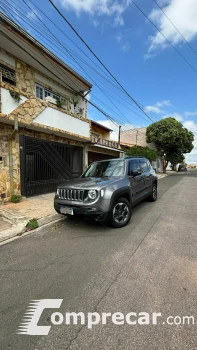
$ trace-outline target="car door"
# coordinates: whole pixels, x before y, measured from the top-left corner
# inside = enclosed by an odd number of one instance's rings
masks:
[[[145,187],[144,177],[145,176],[141,175],[141,166],[140,161],[136,159],[137,160],[133,159],[135,160],[130,160],[128,166],[128,176],[130,184],[132,196],[132,201],[133,203],[137,201],[144,195]],[[134,176],[132,174],[134,170],[138,170],[140,175]]]
[[[141,173],[142,177],[143,175],[145,186],[145,194],[151,192],[152,180],[152,175],[150,169],[151,171],[151,166],[149,161],[145,159],[141,159],[140,161]]]

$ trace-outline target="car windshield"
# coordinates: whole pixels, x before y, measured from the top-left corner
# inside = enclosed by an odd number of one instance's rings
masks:
[[[91,177],[116,177],[123,176],[125,171],[125,161],[123,160],[116,160],[112,161],[101,161],[92,163],[83,174],[82,177],[82,178]]]

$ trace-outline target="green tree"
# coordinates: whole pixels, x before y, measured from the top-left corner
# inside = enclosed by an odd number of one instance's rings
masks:
[[[176,170],[176,165],[179,163],[184,163],[185,158],[183,154],[181,154],[171,153],[173,154],[169,155],[169,159],[168,160],[171,164],[171,168],[172,170]]]
[[[150,161],[155,160],[156,160],[157,156],[157,153],[153,150],[152,150],[147,147],[136,146],[138,145],[132,147],[127,151],[127,155],[130,156],[143,156],[150,160]]]
[[[184,161],[184,153],[190,153],[193,148],[194,147],[192,143],[194,140],[194,136],[192,132],[188,131],[188,129],[184,128],[182,124],[172,117],[163,119],[158,122],[152,124],[147,128],[146,133],[146,139],[147,143],[154,143],[161,155],[165,154],[166,159],[166,163],[164,168],[164,172],[165,171],[169,161],[175,166],[178,163]]]

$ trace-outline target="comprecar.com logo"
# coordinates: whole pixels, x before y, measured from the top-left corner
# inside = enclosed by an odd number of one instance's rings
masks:
[[[114,312],[116,313],[106,312],[99,313],[97,312],[89,312],[86,314],[82,312],[66,312],[63,315],[59,310],[51,313],[51,324],[56,326],[64,324],[67,325],[87,325],[87,328],[90,329],[99,324],[105,325],[109,322],[111,322],[115,325],[119,326],[124,325],[134,326],[157,325],[169,326],[190,325],[197,325],[197,321],[194,316],[169,316],[164,318],[161,312],[155,312],[151,313],[145,312],[129,312],[125,314],[121,312]],[[43,299],[41,300],[32,300],[30,303],[22,321],[16,333],[18,334],[31,335],[48,335],[51,328],[51,326],[37,326],[44,309],[59,309],[62,303],[63,299]]]
[[[51,328],[51,326],[38,326],[37,324],[39,320],[44,309],[49,308],[60,308],[60,307],[62,303],[63,299],[45,299],[41,300],[32,300],[29,305],[27,310],[17,332],[17,334],[38,335],[48,335],[49,332]]]

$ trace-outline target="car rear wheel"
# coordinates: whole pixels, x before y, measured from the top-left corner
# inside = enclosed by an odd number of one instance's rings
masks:
[[[131,205],[127,199],[123,198],[118,198],[114,205],[113,206],[110,215],[110,225],[115,228],[120,228],[126,226],[130,220],[132,213],[132,209]]]
[[[152,188],[152,192],[149,198],[151,200],[149,201],[155,202],[157,199],[157,185],[155,184],[153,184]]]

